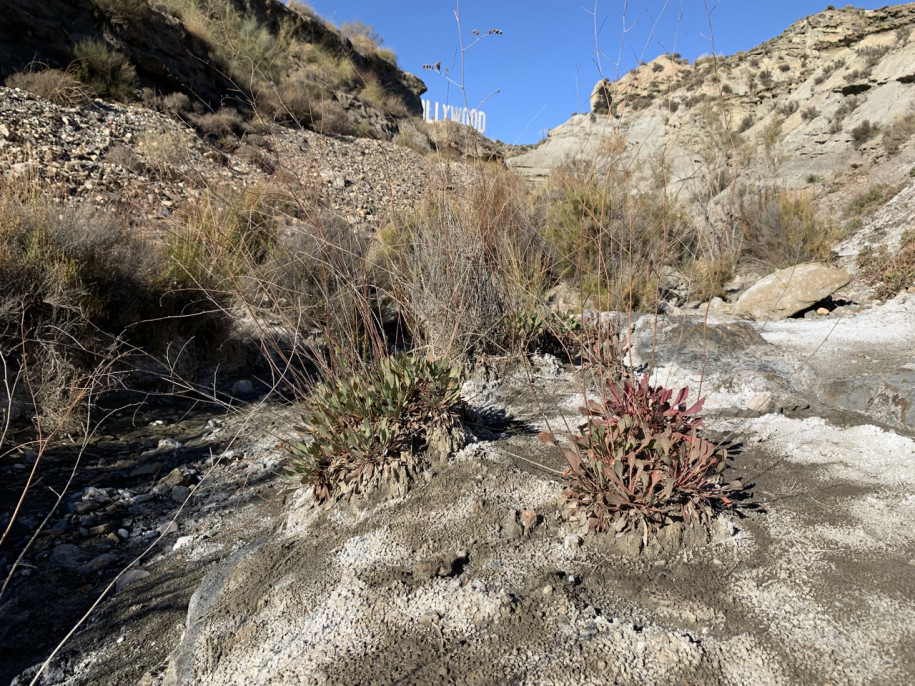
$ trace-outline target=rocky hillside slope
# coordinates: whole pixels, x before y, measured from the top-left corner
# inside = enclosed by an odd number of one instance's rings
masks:
[[[854,8],[830,9],[798,21],[777,37],[749,51],[729,56],[703,57],[691,64],[674,54],[663,55],[635,69],[610,86],[613,103],[610,114],[578,114],[554,130],[536,149],[509,160],[511,167],[531,177],[544,178],[556,165],[573,158],[593,159],[603,142],[617,135],[625,141],[628,158],[639,169],[644,184],[667,158],[671,186],[704,199],[727,189],[736,177],[745,182],[794,188],[846,182],[866,174],[872,181],[897,182],[915,163],[915,3],[868,11]]]
[[[421,114],[420,96],[426,88],[420,79],[397,68],[394,56],[368,40],[352,40],[310,12],[303,3],[284,4],[276,0],[233,0],[225,3],[131,0],[54,0],[38,3],[22,0],[4,2],[4,20],[0,26],[0,80],[37,63],[58,69],[81,68],[79,46],[93,41],[114,54],[125,56],[136,73],[135,86],[163,98],[178,92],[209,112],[228,106],[250,109],[254,104],[309,122],[311,111],[320,105],[302,108],[302,99],[336,102],[353,120],[353,127],[364,121],[373,133],[389,138],[397,132],[396,119]],[[270,102],[280,95],[283,104]]]

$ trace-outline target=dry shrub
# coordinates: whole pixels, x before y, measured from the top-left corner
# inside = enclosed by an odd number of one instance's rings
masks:
[[[544,291],[552,282],[550,248],[540,233],[536,210],[528,203],[521,181],[503,173],[483,171],[466,195],[433,192],[424,208],[408,218],[398,220],[395,227],[383,236],[389,269],[395,276],[387,287],[393,294],[407,320],[416,343],[425,346],[432,356],[460,359],[507,352],[512,346],[512,323],[516,314],[542,301]]]
[[[884,133],[882,140],[883,146],[889,155],[895,155],[915,134],[915,114],[907,114],[896,117]]]
[[[121,166],[132,171],[136,172],[140,171],[142,165],[140,160],[131,146],[119,144],[111,147],[106,153],[104,159],[108,163]]]
[[[241,136],[251,128],[238,110],[232,107],[222,107],[217,111],[198,115],[192,114],[188,115],[188,120],[202,135],[220,138],[233,135]]]
[[[34,409],[51,418],[71,410],[71,399],[79,390],[82,379],[118,349],[120,342],[138,345],[151,352],[163,350],[179,326],[187,339],[209,328],[214,320],[196,316],[190,298],[170,291],[164,257],[148,243],[132,236],[123,217],[82,205],[57,203],[33,190],[0,183],[0,344],[5,364],[6,383],[20,373],[28,380],[34,395]]]
[[[252,188],[241,192],[230,189],[213,190],[176,213],[169,242],[175,281],[206,295],[218,307],[240,306],[255,327],[254,333],[276,377],[284,379],[294,393],[303,398],[314,385],[316,371],[325,379],[352,372],[386,351],[377,302],[377,290],[368,277],[368,237],[354,230],[346,221],[332,214],[322,212],[304,198]]]
[[[30,65],[28,69],[11,75],[4,81],[7,87],[25,90],[37,96],[51,101],[60,106],[76,106],[88,100],[90,95],[89,89],[72,72],[40,67],[42,65]]]
[[[551,180],[550,209],[544,235],[554,247],[564,275],[580,286],[584,300],[591,299],[600,309],[631,310],[653,310],[657,300],[658,280],[665,265],[684,269],[698,255],[698,233],[679,206],[662,194],[630,192],[630,178],[619,174],[617,165],[611,163],[603,173],[593,166],[567,165],[556,170]]]
[[[140,135],[137,140],[137,150],[142,154],[146,164],[150,170],[161,176],[169,177],[180,172],[180,168],[189,158],[189,146],[192,138],[186,132],[168,128],[148,131]]]
[[[86,85],[94,95],[121,101],[133,100],[136,95],[135,91],[137,78],[135,68],[123,53],[111,49],[103,42],[90,39],[85,39],[76,45],[73,52],[80,80]]]
[[[811,195],[801,192],[786,192],[768,188],[744,200],[739,209],[739,223],[743,240],[741,256],[777,268],[781,268],[812,260],[831,260],[831,248],[843,237],[840,230],[833,222],[824,222],[817,217]]]

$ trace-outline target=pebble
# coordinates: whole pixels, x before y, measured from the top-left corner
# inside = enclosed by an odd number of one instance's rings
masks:
[[[573,549],[580,548],[583,543],[582,537],[576,534],[572,534],[565,537],[563,544],[565,548]]]
[[[129,569],[115,582],[115,588],[117,592],[136,582],[150,577],[152,575],[149,571],[137,569]]]

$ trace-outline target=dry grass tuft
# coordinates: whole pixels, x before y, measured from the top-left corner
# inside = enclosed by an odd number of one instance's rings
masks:
[[[74,73],[57,69],[45,68],[41,65],[33,64],[26,70],[13,74],[6,79],[5,85],[10,88],[18,88],[50,101],[58,105],[68,107],[76,106],[87,101],[90,96],[90,89],[78,79]]]

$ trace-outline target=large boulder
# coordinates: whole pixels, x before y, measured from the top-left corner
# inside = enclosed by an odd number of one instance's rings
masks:
[[[608,79],[604,78],[597,82],[592,91],[590,98],[591,112],[595,114],[609,114],[611,109],[612,99],[610,91],[611,83]]]
[[[822,263],[806,263],[778,271],[760,280],[741,295],[732,311],[737,316],[761,321],[781,319],[798,313],[830,295],[850,281],[850,276],[842,269],[834,268]]]

